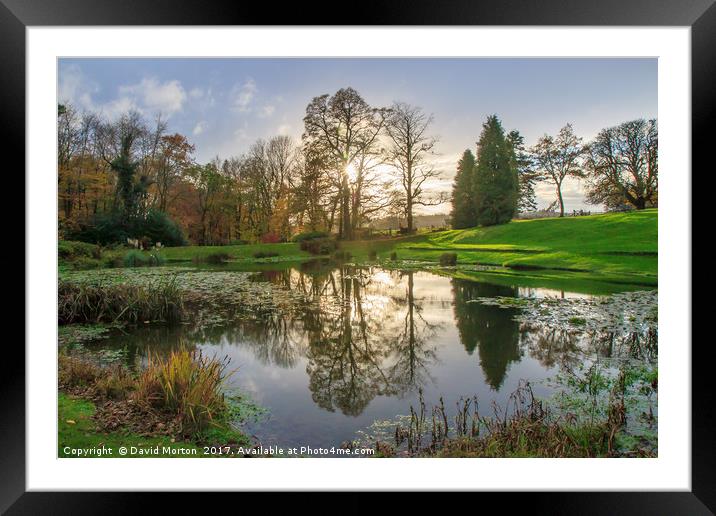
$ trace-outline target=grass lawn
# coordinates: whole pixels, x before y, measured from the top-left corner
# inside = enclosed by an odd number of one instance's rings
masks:
[[[167,437],[147,437],[120,431],[108,433],[101,433],[96,430],[92,416],[95,411],[95,405],[90,401],[69,396],[63,393],[59,393],[58,402],[58,457],[78,457],[69,449],[95,449],[104,447],[111,451],[102,457],[122,457],[118,451],[121,446],[142,448],[159,447],[160,454],[152,457],[189,456],[203,456],[203,449],[191,443],[183,442],[173,442]],[[186,450],[195,455],[180,455],[176,453],[182,450]],[[145,457],[145,455],[128,455],[130,457]],[[167,450],[175,450],[173,453]]]
[[[658,269],[658,211],[654,209],[635,212],[561,218],[515,221],[499,226],[447,231],[418,236],[409,241],[397,243],[395,249],[399,260],[437,261],[443,252],[457,252],[459,264],[477,264],[502,266],[510,268],[501,274],[528,276],[543,274],[540,270],[563,271],[577,276],[583,275],[602,281],[632,282],[645,285],[656,285]]]
[[[456,252],[458,265],[484,265],[505,267],[497,271],[467,273],[473,279],[496,280],[512,284],[549,282],[567,286],[586,281],[644,286],[658,286],[658,209],[574,217],[515,221],[499,226],[421,233],[413,236],[339,243],[341,250],[351,252],[351,262],[360,263],[371,262],[371,252],[377,253],[377,262],[389,262],[399,268],[404,261],[437,263],[444,252]],[[256,269],[276,263],[300,262],[316,257],[300,249],[299,243],[280,243],[225,246],[193,246],[164,248],[161,252],[168,262],[202,261],[212,254],[225,253],[236,266]],[[257,253],[276,254],[270,257],[256,258]],[[397,260],[391,261],[392,252],[396,254]]]

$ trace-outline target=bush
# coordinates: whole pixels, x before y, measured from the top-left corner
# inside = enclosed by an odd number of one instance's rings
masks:
[[[60,259],[72,260],[81,257],[99,259],[101,258],[101,248],[97,245],[79,241],[70,241],[62,240],[58,242],[58,255]]]
[[[199,261],[204,261],[211,264],[221,264],[226,262],[232,258],[228,253],[222,252],[215,252],[217,253],[212,253],[208,255]]]
[[[105,245],[116,243],[126,244],[128,238],[146,239],[147,243],[155,243],[160,242],[166,246],[180,246],[186,244],[186,240],[180,228],[166,213],[156,210],[150,210],[145,217],[138,217],[127,220],[120,212],[100,214],[84,221],[79,222],[65,231],[67,238],[74,240]]]
[[[309,240],[329,238],[329,233],[325,231],[307,231],[298,234],[293,237],[292,241],[297,243]]]
[[[394,251],[390,253],[390,260],[393,261],[397,261],[397,252]]]
[[[163,265],[166,261],[165,257],[157,252],[144,253],[144,252],[137,250],[131,250],[126,253],[123,259],[123,263],[125,267],[130,267],[153,266]]]
[[[102,267],[102,261],[92,258],[81,256],[69,262],[74,270],[88,270],[100,268]]]
[[[368,259],[371,260],[376,260],[377,258],[377,250],[373,249],[370,249],[368,252]]]
[[[457,264],[457,253],[451,252],[446,252],[441,255],[439,259],[440,265],[445,266],[453,266]]]
[[[282,241],[281,237],[275,233],[269,233],[262,235],[260,239],[261,243],[266,243],[264,244],[273,243],[278,243]]]
[[[156,244],[158,242],[165,246],[179,246],[186,245],[186,240],[181,229],[166,213],[156,210],[150,210],[144,219],[137,219],[134,223],[134,234],[147,237],[150,243]]]
[[[300,249],[315,255],[326,255],[330,254],[336,250],[337,244],[335,240],[328,238],[315,238],[313,239],[305,239],[300,242]]]
[[[229,242],[229,245],[239,246],[240,245],[247,245],[249,242],[247,240],[241,239],[237,239]]]
[[[276,252],[272,251],[258,251],[254,253],[253,252],[253,257],[257,259],[259,259],[273,257],[279,256],[280,255]]]

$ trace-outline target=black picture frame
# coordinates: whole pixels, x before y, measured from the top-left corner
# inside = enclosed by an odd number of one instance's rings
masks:
[[[25,30],[27,26],[126,25],[313,25],[320,23],[310,13],[336,12],[335,19],[322,22],[328,25],[422,25],[690,26],[692,38],[692,170],[698,170],[701,164],[706,173],[713,168],[708,139],[716,110],[716,8],[713,0],[542,0],[538,1],[500,0],[481,1],[453,0],[437,3],[426,0],[369,2],[344,17],[326,2],[289,3],[277,8],[275,4],[200,0],[0,0],[0,103],[3,113],[0,143],[6,156],[22,156],[13,171],[17,192],[25,192],[23,175],[15,171],[24,170],[24,155],[17,151],[24,147],[25,123]],[[651,514],[708,514],[716,511],[715,401],[710,380],[710,342],[692,346],[692,490],[688,492],[535,493],[528,496],[532,512],[601,514],[630,513]],[[97,514],[123,511],[141,495],[134,493],[53,493],[25,492],[25,354],[23,349],[7,342],[0,380],[4,412],[0,428],[0,510],[9,514],[41,514],[50,513]],[[167,502],[187,505],[188,496],[179,493],[164,497]],[[24,225],[16,221],[16,241],[24,240]],[[685,335],[684,348],[690,344],[691,336]],[[24,303],[17,302],[15,310],[24,310]]]

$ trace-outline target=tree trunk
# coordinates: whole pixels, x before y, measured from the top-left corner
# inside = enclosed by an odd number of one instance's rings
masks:
[[[410,195],[407,198],[406,216],[407,222],[407,230],[409,234],[413,232],[413,202]]]
[[[342,183],[342,199],[341,214],[342,218],[341,225],[341,238],[344,240],[351,240],[352,236],[350,210],[351,201],[350,197],[350,193],[346,176],[344,175]]]
[[[561,183],[557,185],[557,191],[560,208],[560,217],[564,217],[564,203],[562,194],[561,189]]]

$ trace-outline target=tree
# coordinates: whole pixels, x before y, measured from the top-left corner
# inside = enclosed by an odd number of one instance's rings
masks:
[[[452,201],[451,224],[454,229],[460,229],[470,227],[477,225],[477,219],[475,213],[475,205],[473,201],[473,178],[475,163],[475,157],[469,149],[465,150],[461,158],[458,162],[457,172],[453,181]]]
[[[596,204],[602,203],[608,208],[613,209],[627,203],[637,209],[641,209],[658,204],[658,131],[656,119],[647,120],[639,119],[622,123],[618,126],[601,130],[594,140],[586,148],[586,167],[589,172],[587,191],[587,201]]]
[[[321,156],[334,172],[339,192],[340,213],[339,234],[343,239],[352,239],[357,218],[351,214],[360,203],[363,194],[362,181],[367,168],[370,164],[370,158],[381,154],[378,146],[379,136],[383,129],[388,110],[371,107],[353,88],[344,88],[337,91],[332,97],[326,94],[315,98],[307,105],[304,121],[305,130],[303,136],[304,145],[308,151]]]
[[[500,122],[496,115],[491,115],[483,125],[483,129],[478,144],[477,162],[475,168],[473,187],[476,219],[479,225],[493,225],[508,222],[516,213],[518,194],[518,181],[513,152],[505,137],[504,131]]]
[[[216,161],[203,165],[197,165],[190,167],[187,173],[195,189],[199,214],[200,234],[199,240],[202,245],[208,245],[212,243],[212,227],[221,208],[222,194],[225,190],[226,178],[219,169]]]
[[[181,180],[184,173],[193,163],[192,155],[195,149],[183,135],[176,133],[172,135],[162,136],[158,144],[158,158],[155,163],[154,180],[156,187],[155,203],[159,210],[166,212],[172,199],[171,194],[176,183]]]
[[[583,152],[582,139],[575,135],[571,124],[566,124],[555,137],[546,134],[539,139],[536,145],[532,147],[531,151],[534,159],[537,172],[543,177],[554,184],[560,209],[560,217],[564,217],[564,203],[562,193],[562,185],[565,178],[570,177],[580,178],[585,176],[580,166],[580,158]]]
[[[395,102],[392,107],[386,126],[391,145],[388,151],[388,160],[395,171],[403,191],[405,200],[405,214],[408,232],[413,232],[414,228],[413,219],[413,209],[415,205],[428,206],[439,205],[445,201],[444,194],[428,195],[422,187],[427,180],[439,178],[440,172],[434,169],[431,164],[426,161],[426,156],[433,154],[433,149],[437,140],[433,137],[428,136],[427,132],[433,120],[432,116],[427,115],[419,108],[405,103]]]
[[[518,182],[518,192],[517,211],[521,213],[535,211],[537,206],[534,187],[537,182],[543,178],[535,170],[532,158],[525,148],[524,142],[524,138],[516,129],[507,134],[507,142],[513,152],[514,166],[517,170]]]

